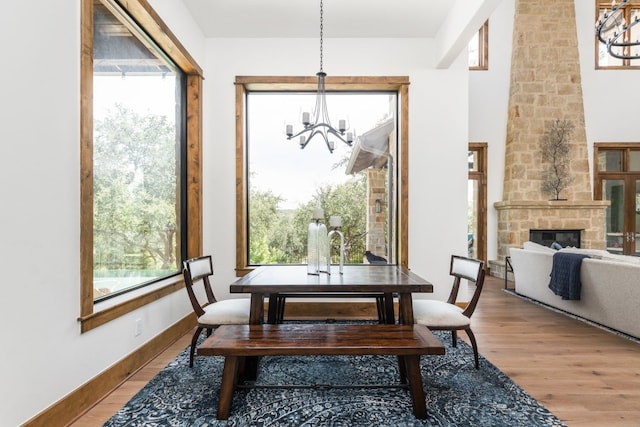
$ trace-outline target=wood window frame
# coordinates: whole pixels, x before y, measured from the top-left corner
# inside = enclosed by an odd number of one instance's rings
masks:
[[[630,170],[631,151],[640,151],[640,143],[616,143],[611,142],[607,143],[594,143],[593,155],[594,185],[594,200],[603,200],[602,184],[603,180],[619,180],[624,181],[626,188],[632,184],[640,175],[640,171],[634,171]],[[607,172],[599,169],[599,154],[603,151],[618,151],[622,153],[622,164],[621,170]],[[624,213],[624,217],[623,222],[626,228],[625,232],[633,232],[629,228],[629,224],[635,224],[635,200],[627,198],[624,200],[627,207]]]
[[[477,258],[487,262],[487,192],[488,152],[488,144],[485,142],[469,142],[469,151],[473,151],[478,153],[477,158],[478,163],[475,171],[468,171],[468,179],[474,179],[478,181],[478,215],[476,227],[479,240],[477,246]]]
[[[183,288],[184,284],[181,276],[177,275],[149,291],[126,297],[104,309],[94,312],[93,283],[93,26],[94,0],[81,0],[81,30],[80,123],[80,152],[81,170],[80,185],[81,201],[80,210],[80,313],[79,320],[82,333],[86,332]],[[104,4],[118,7],[125,11],[186,75],[186,104],[187,192],[186,196],[187,212],[185,220],[187,224],[187,259],[202,254],[202,82],[202,70],[168,27],[151,7],[146,0],[99,0]]]
[[[489,22],[487,19],[478,32],[478,66],[469,66],[469,70],[488,70],[489,66],[488,62],[489,38]]]
[[[248,205],[247,166],[245,162],[246,144],[246,96],[248,91],[313,91],[317,89],[317,77],[281,76],[236,76],[235,82],[236,94],[236,215],[236,275],[242,276],[253,270],[248,261]],[[398,236],[397,259],[398,265],[408,268],[408,156],[409,78],[405,76],[385,76],[345,77],[327,77],[325,83],[327,91],[367,92],[374,91],[396,91],[398,95],[399,115],[398,119],[400,151],[398,169]]]

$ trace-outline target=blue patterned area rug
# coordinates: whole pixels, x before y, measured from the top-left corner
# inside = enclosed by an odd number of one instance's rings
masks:
[[[564,424],[493,365],[481,356],[481,370],[474,370],[472,349],[460,339],[456,348],[451,346],[450,334],[436,331],[446,347],[446,356],[422,356],[421,365],[428,411],[427,420],[418,420],[413,415],[410,394],[407,388],[374,387],[376,384],[397,385],[399,376],[396,356],[347,356],[265,357],[261,361],[258,385],[296,384],[301,388],[238,388],[234,395],[229,420],[221,421],[216,418],[219,390],[224,359],[220,357],[196,357],[193,369],[188,367],[188,347],[155,377],[104,425],[108,427],[125,426],[347,426],[518,426],[564,426]],[[338,387],[357,385],[362,387]]]

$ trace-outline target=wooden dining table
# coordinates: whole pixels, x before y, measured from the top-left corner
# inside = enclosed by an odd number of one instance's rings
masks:
[[[312,294],[320,298],[325,294],[344,294],[346,298],[363,294],[398,295],[398,322],[409,326],[414,324],[412,301],[412,293],[433,293],[433,284],[406,268],[395,265],[350,265],[344,266],[342,275],[338,271],[313,275],[307,274],[307,265],[262,265],[230,285],[230,293],[251,293],[250,324],[260,324],[264,323],[264,298],[284,294]]]

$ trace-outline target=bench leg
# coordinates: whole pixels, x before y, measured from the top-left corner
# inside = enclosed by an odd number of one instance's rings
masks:
[[[221,420],[225,420],[229,418],[232,399],[235,386],[237,373],[241,358],[236,356],[226,356],[223,371],[220,390],[218,407],[217,418]]]
[[[414,415],[419,419],[426,419],[427,417],[426,402],[423,387],[422,378],[419,365],[420,356],[404,356],[405,363],[407,371],[409,384],[413,407]]]

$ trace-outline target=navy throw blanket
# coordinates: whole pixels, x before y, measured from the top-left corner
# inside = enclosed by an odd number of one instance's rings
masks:
[[[550,279],[549,287],[555,294],[560,296],[566,300],[580,300],[581,286],[580,273],[582,260],[588,255],[563,252],[558,252],[553,255],[553,261]]]

